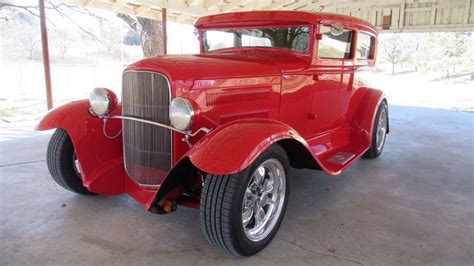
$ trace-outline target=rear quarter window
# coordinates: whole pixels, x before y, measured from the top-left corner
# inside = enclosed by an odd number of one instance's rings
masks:
[[[336,35],[331,32],[331,27],[327,26],[320,26],[320,34],[323,36],[319,42],[318,51],[319,58],[347,59],[351,57],[351,51],[353,35],[353,31],[344,29],[342,32]]]
[[[367,33],[359,32],[358,36],[356,52],[356,59],[366,60],[367,59],[373,59],[373,52],[375,40],[375,38]]]

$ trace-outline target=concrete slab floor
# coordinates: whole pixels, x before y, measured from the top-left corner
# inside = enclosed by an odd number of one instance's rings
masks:
[[[447,265],[474,265],[474,114],[418,108],[391,106],[391,129],[383,156],[375,160],[361,160],[339,177],[332,178],[319,171],[291,169],[291,197],[285,218],[279,232],[268,248],[252,258],[234,258],[209,245],[201,232],[198,210],[179,208],[177,212],[162,216],[144,212],[142,207],[127,196],[101,197],[90,197],[75,195],[59,187],[51,179],[44,160],[48,134],[0,142],[0,265],[35,264],[148,264],[171,265],[193,264],[200,265],[230,264],[271,265],[276,264],[359,265],[419,265],[424,264]]]

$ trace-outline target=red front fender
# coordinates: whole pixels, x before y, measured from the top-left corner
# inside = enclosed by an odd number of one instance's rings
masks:
[[[100,119],[91,115],[88,110],[90,105],[88,100],[74,101],[54,109],[48,113],[39,123],[36,127],[36,130],[47,130],[57,128],[62,128],[68,133],[73,143],[78,159],[80,162],[84,185],[91,191],[101,194],[120,194],[125,192],[127,181],[123,165],[122,152],[122,139],[121,135],[113,139],[106,138],[103,133],[103,121]],[[121,129],[121,120],[109,120],[107,123],[107,132],[111,135],[116,135]],[[121,107],[117,106],[112,114],[121,114]]]
[[[220,127],[208,134],[189,150],[185,156],[188,156],[195,167],[207,173],[214,174],[230,174],[239,172],[247,167],[266,149],[275,142],[285,139],[292,139],[296,140],[305,146],[310,151],[307,143],[294,129],[283,123],[274,120],[262,119],[244,119],[231,122]]]

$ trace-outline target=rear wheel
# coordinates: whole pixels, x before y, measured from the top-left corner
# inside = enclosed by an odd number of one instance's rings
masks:
[[[370,148],[364,155],[365,158],[373,159],[379,157],[383,150],[385,144],[386,136],[388,132],[388,108],[387,104],[384,100],[379,106],[374,124],[373,132],[372,137],[372,144]]]
[[[57,129],[53,134],[49,143],[47,151],[47,164],[52,177],[59,185],[66,189],[80,194],[89,195],[94,195],[95,193],[91,192],[83,185],[80,165],[75,152],[74,147],[70,138],[66,131],[62,129]]]
[[[202,191],[200,211],[202,228],[207,239],[216,246],[235,255],[242,256],[249,256],[257,253],[268,245],[278,230],[284,215],[288,201],[289,191],[289,185],[288,174],[289,164],[287,156],[283,149],[278,145],[272,145],[249,167],[242,172],[230,175],[207,175]]]

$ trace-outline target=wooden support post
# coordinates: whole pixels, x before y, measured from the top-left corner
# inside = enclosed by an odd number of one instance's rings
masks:
[[[47,32],[45,10],[44,0],[39,0],[40,22],[41,33],[42,49],[43,63],[44,67],[44,71],[46,90],[47,106],[48,110],[52,109],[53,107],[52,91],[51,78],[50,69],[49,52]]]
[[[166,8],[162,8],[162,23],[163,41],[163,54],[166,55],[167,53],[167,10]]]
[[[432,4],[431,15],[430,24],[433,25],[437,24],[436,23],[436,18],[437,8],[437,4],[435,3]]]
[[[469,22],[469,17],[471,5],[471,0],[466,0],[465,3],[464,15],[463,20],[464,24],[468,24]]]
[[[401,3],[400,11],[399,22],[399,27],[397,27],[401,30],[405,29],[404,28],[405,22],[405,7],[406,5],[405,0],[402,0]]]

